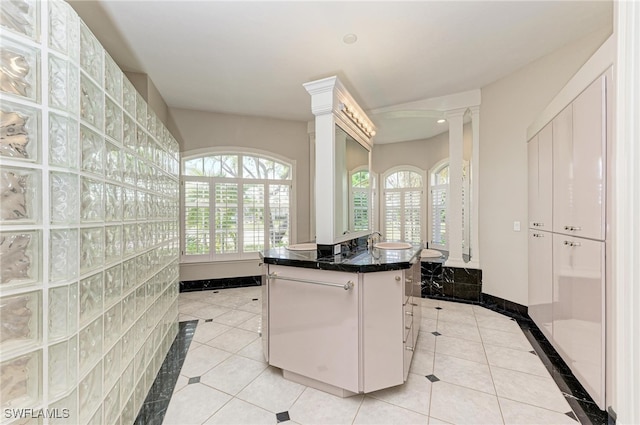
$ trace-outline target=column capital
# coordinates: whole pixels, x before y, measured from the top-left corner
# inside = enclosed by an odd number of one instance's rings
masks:
[[[467,109],[469,109],[473,115],[479,115],[480,107],[479,105],[473,105],[475,106],[471,106]]]

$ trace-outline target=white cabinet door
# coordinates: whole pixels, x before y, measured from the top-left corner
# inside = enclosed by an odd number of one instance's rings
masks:
[[[573,180],[576,182],[572,200],[573,206],[572,224],[575,229],[569,232],[577,236],[603,240],[605,236],[604,231],[605,207],[606,203],[605,194],[606,153],[605,92],[605,77],[601,77],[593,83],[574,101],[573,108]]]
[[[573,146],[573,105],[569,104],[552,122],[553,134],[553,232],[566,233],[563,226],[568,226],[572,221],[572,199],[575,182],[572,177]]]
[[[404,383],[405,348],[403,343],[405,336],[405,309],[406,303],[404,274],[402,270],[362,274],[364,278],[362,289],[363,293],[362,313],[363,329],[363,364],[364,370],[363,381],[365,393]]]
[[[357,274],[332,271],[315,270],[302,268],[269,265],[269,272],[278,274],[268,280],[269,294],[269,364],[297,374],[355,392],[359,391],[359,295],[360,286]],[[353,282],[353,288],[346,290],[341,287],[323,285],[318,282],[343,285],[349,281]]]
[[[553,213],[553,232],[604,240],[605,198],[606,150],[605,77],[603,76],[590,85],[575,101],[556,117],[553,122],[553,168],[554,178]]]
[[[605,409],[604,398],[604,318],[604,242],[562,235],[553,234],[553,344],[581,383],[601,409]]]
[[[529,297],[528,314],[543,333],[550,342],[553,337],[552,324],[553,318],[552,314],[553,292],[552,248],[553,244],[553,240],[552,233],[530,229],[528,243],[528,262],[529,266],[528,275],[528,291]]]
[[[548,124],[535,136],[528,142],[528,160],[529,182],[528,190],[529,210],[529,228],[552,231],[553,175],[552,149],[553,137],[552,125]]]

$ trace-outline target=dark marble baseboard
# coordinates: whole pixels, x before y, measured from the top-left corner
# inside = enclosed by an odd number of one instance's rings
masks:
[[[236,277],[213,279],[186,281],[180,281],[179,288],[179,292],[186,292],[207,290],[214,289],[219,289],[243,287],[254,286],[260,286],[262,277],[260,276],[247,276],[243,277]]]
[[[422,297],[436,298],[448,300],[480,303],[482,300],[482,270],[478,269],[451,267],[444,266],[442,261],[437,260],[435,261],[423,261],[421,264],[422,286]]]
[[[179,322],[178,332],[150,389],[134,423],[136,425],[162,425],[163,420],[170,401],[181,369],[185,359],[198,322],[197,320]]]
[[[602,425],[615,424],[615,416],[602,410],[598,407],[578,380],[573,374],[568,366],[535,324],[528,316],[523,317],[516,313],[513,317],[518,323],[527,338],[565,397],[581,424],[587,424]]]

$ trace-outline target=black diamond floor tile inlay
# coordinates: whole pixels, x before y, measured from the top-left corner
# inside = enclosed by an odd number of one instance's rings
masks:
[[[435,331],[431,333],[434,335],[437,336],[443,335],[442,334],[436,331]]]
[[[200,383],[200,376],[196,376],[198,377],[193,377],[189,378],[188,384]]]
[[[577,422],[578,422],[578,420],[574,413],[571,411],[567,412],[564,414],[571,418]]]
[[[214,320],[212,319],[206,319],[205,322],[211,322]]]
[[[433,375],[426,375],[426,377],[429,381],[434,382],[435,382],[439,381],[439,377],[438,379],[435,375],[431,374]]]
[[[276,418],[278,423],[279,423],[291,420],[290,419],[289,412],[288,411],[277,413],[276,414]]]
[[[440,307],[435,307],[435,309],[439,310],[443,309]]]

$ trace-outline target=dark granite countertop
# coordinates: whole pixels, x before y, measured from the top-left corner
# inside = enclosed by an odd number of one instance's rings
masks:
[[[275,248],[259,253],[265,264],[281,265],[314,269],[364,273],[382,271],[406,269],[420,259],[421,245],[414,245],[410,248],[399,250],[386,250],[374,248],[369,251],[366,247],[333,256],[318,258],[317,251],[297,251],[289,250],[284,247]]]

